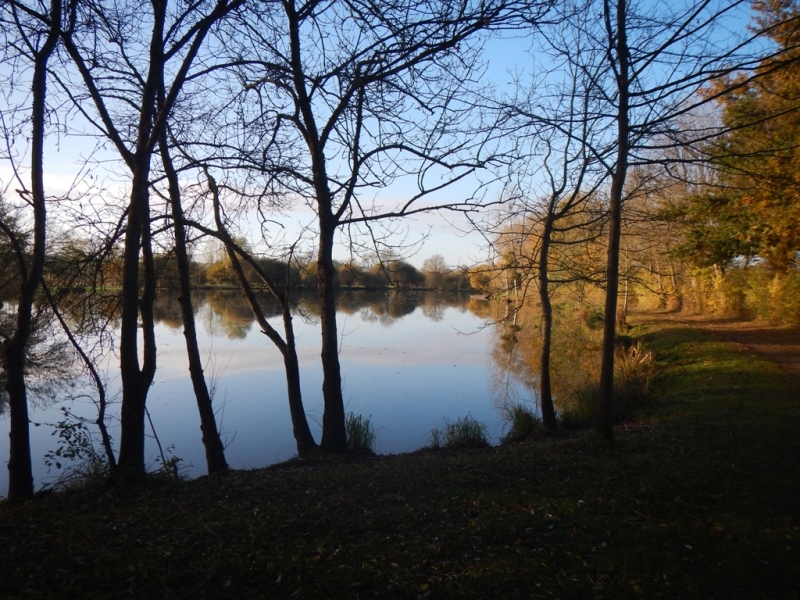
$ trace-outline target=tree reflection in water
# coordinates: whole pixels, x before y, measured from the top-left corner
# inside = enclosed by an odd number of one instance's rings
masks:
[[[492,352],[495,368],[493,378],[496,406],[501,411],[526,400],[518,394],[519,386],[529,391],[534,399],[529,406],[539,415],[538,394],[541,342],[541,313],[536,306],[525,304],[519,309],[497,316]],[[557,413],[572,410],[578,401],[598,385],[598,379],[601,343],[601,330],[585,317],[585,311],[566,304],[554,307],[553,344],[551,362],[554,402]]]
[[[48,407],[73,388],[80,373],[69,344],[55,322],[49,310],[41,308],[34,314],[33,327],[26,354],[26,381],[29,403],[34,410]],[[0,353],[5,347],[5,342],[13,330],[16,318],[16,306],[8,302],[0,303]],[[0,369],[0,415],[5,416],[8,398],[6,389],[5,372]]]
[[[347,410],[371,418],[376,427],[378,451],[384,453],[411,451],[427,444],[431,429],[469,414],[488,425],[493,442],[503,434],[499,413],[493,408],[490,377],[492,325],[488,325],[505,306],[463,293],[341,292],[337,302],[342,315],[341,348]],[[237,291],[215,291],[196,294],[202,349],[217,390],[214,403],[233,468],[262,466],[292,457],[296,450],[291,428],[280,354],[253,325],[252,313]],[[190,477],[203,474],[203,458],[180,324],[179,306],[173,295],[164,290],[155,307],[159,346],[158,370],[148,406],[163,447],[173,447]],[[295,298],[294,318],[298,328],[302,384],[312,425],[318,427],[322,408],[317,305],[314,294]],[[88,339],[101,339],[102,324],[111,326],[104,334],[113,336],[116,304],[97,300],[77,304],[69,317],[71,325],[86,333]],[[37,481],[55,476],[43,467],[42,456],[55,447],[50,428],[36,428],[33,450]],[[113,338],[98,343],[92,354],[100,369],[114,374]],[[76,384],[69,390],[50,390],[49,395],[63,401],[72,394],[94,396],[93,388]],[[41,407],[34,421],[55,423],[63,418],[59,410],[59,406]],[[73,413],[89,420],[97,412],[91,401],[70,404]],[[516,380],[509,382],[518,396],[530,398],[530,392]],[[110,408],[111,435],[116,439],[117,403]],[[278,319],[278,310],[263,296],[266,313]],[[109,397],[116,395],[118,381],[108,381]],[[148,449],[152,461],[158,455],[151,438]],[[525,359],[521,341],[513,360]],[[5,459],[7,449],[0,447],[0,462]],[[0,426],[7,427],[6,419],[0,419]]]

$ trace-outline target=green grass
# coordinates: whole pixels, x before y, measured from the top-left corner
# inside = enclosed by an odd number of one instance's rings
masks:
[[[504,420],[508,426],[508,430],[502,439],[502,443],[506,443],[519,442],[538,432],[542,431],[542,424],[536,413],[529,405],[521,403],[515,403],[503,408],[503,416]]]
[[[446,423],[442,429],[436,428],[431,431],[429,448],[436,449],[442,447],[452,449],[483,448],[489,446],[485,425],[468,414],[462,418],[458,418],[454,421]]]
[[[430,451],[387,457],[352,456],[295,461],[281,467],[185,482],[155,481],[143,488],[95,487],[51,494],[17,506],[0,505],[0,598],[476,598],[602,598],[797,599],[800,588],[800,476],[800,403],[796,402],[799,379],[698,331],[661,324],[633,331],[655,355],[659,375],[651,384],[653,399],[635,421],[618,427],[616,448],[611,452],[590,433],[551,436],[498,448]]]
[[[346,420],[346,434],[348,449],[352,452],[374,454],[376,443],[376,434],[370,417],[365,417],[352,413],[348,413]]]

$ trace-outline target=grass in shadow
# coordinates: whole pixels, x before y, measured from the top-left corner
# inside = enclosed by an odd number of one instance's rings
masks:
[[[654,353],[659,374],[651,385],[653,399],[635,421],[618,428],[616,449],[611,452],[591,434],[574,434],[501,447],[380,457],[349,456],[185,482],[161,481],[137,488],[99,486],[43,496],[23,505],[0,507],[0,598],[231,598],[235,597],[366,598],[641,598],[796,599],[800,588],[800,521],[797,510],[800,409],[797,401],[798,379],[693,329],[653,324],[634,331]]]
[[[487,434],[485,425],[469,415],[451,422],[447,422],[441,429],[436,428],[431,431],[429,447],[435,449],[443,447],[451,449],[484,448],[489,446]]]

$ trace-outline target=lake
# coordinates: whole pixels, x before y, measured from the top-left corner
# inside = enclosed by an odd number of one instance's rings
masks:
[[[345,411],[370,417],[376,432],[378,454],[414,451],[428,444],[431,430],[468,414],[485,424],[491,442],[496,444],[505,431],[500,406],[508,397],[533,403],[533,393],[514,378],[509,378],[495,360],[498,336],[493,325],[499,306],[464,295],[388,292],[380,293],[351,292],[341,295],[337,304]],[[213,382],[215,407],[229,465],[236,469],[260,468],[297,455],[290,422],[282,356],[256,325],[237,292],[197,294],[197,323],[209,381]],[[157,307],[158,371],[147,402],[156,435],[167,456],[179,457],[182,475],[194,477],[206,474],[196,406],[191,387],[177,301],[161,301]],[[315,439],[320,440],[322,414],[322,375],[319,355],[320,337],[313,299],[299,301],[294,311],[304,404]],[[31,427],[34,476],[38,486],[55,481],[62,472],[45,466],[44,455],[58,446],[52,425],[63,419],[61,407],[66,406],[77,415],[94,418],[94,404],[86,398],[67,401],[32,402],[30,420],[41,425]],[[117,359],[109,352],[102,365],[109,375],[108,392],[115,399],[110,426],[112,435],[118,441],[117,415],[119,406]],[[151,468],[157,468],[158,448],[152,433],[146,445]],[[8,414],[0,415],[0,439],[8,440]],[[7,491],[7,468],[0,471],[0,495]],[[0,460],[4,466],[8,459],[7,440],[0,449]],[[273,324],[280,329],[279,319],[272,318]]]

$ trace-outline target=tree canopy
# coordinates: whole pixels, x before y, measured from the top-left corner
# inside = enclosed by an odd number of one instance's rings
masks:
[[[777,48],[751,72],[740,73],[710,86],[706,94],[718,95],[724,135],[705,146],[717,176],[701,192],[692,196],[677,210],[689,225],[677,250],[681,256],[700,266],[717,265],[725,267],[738,257],[763,259],[775,271],[786,272],[796,264],[796,254],[800,249],[800,172],[797,167],[800,156],[800,6],[795,0],[764,0],[752,4],[758,15],[756,23]]]

